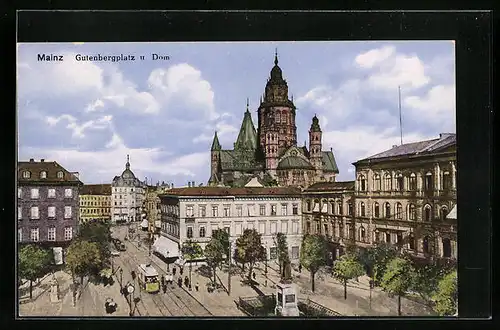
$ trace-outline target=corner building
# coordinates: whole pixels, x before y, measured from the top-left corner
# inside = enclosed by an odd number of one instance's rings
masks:
[[[391,149],[353,163],[356,168],[355,201],[356,205],[356,244],[360,246],[368,246],[377,242],[386,242],[398,245],[416,257],[430,259],[457,260],[457,220],[446,216],[456,205],[456,134],[440,134],[440,138],[395,146]]]
[[[94,220],[105,222],[109,222],[111,219],[111,184],[93,184],[91,185],[84,185],[81,190],[79,198],[80,198],[80,223],[85,223],[89,221]]]
[[[338,171],[333,151],[323,151],[322,138],[322,133],[318,118],[314,115],[309,132],[309,149],[305,144],[301,147],[297,146],[296,109],[292,99],[288,97],[288,85],[278,64],[278,58],[275,54],[274,66],[271,71],[265,87],[265,91],[257,111],[257,129],[255,129],[247,100],[247,108],[244,114],[242,125],[233,149],[223,149],[220,143],[216,131],[211,148],[211,174],[208,184],[212,186],[221,186],[242,187],[255,175],[267,183],[275,181],[280,186],[306,187],[315,182],[324,181],[334,182]]]

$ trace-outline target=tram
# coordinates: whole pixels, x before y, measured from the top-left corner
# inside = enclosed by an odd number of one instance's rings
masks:
[[[139,285],[141,289],[149,293],[156,293],[160,291],[159,275],[155,268],[148,264],[141,264],[138,268],[138,277],[137,275]]]

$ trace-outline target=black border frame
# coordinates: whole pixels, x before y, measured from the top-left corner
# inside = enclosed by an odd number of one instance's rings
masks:
[[[60,42],[83,41],[89,42],[162,41],[214,41],[337,40],[456,40],[457,142],[458,189],[459,309],[460,318],[489,318],[492,314],[491,291],[491,210],[492,152],[493,148],[492,133],[493,17],[492,12],[485,11],[453,12],[417,12],[403,11],[381,12],[259,12],[254,11],[240,12],[211,11],[127,12],[108,11],[102,12],[76,11],[22,11],[17,13],[18,35],[6,40],[11,51],[17,38],[17,42]],[[3,235],[14,232],[15,222],[6,220],[14,218],[16,150],[17,142],[10,125],[16,124],[15,111],[4,111],[3,131],[4,158],[2,176],[5,192],[1,197],[4,223]],[[5,86],[12,87],[7,96],[11,109],[15,109],[15,53],[13,60],[1,63],[7,68],[2,78],[12,77]],[[384,327],[400,324],[410,327],[417,318],[399,319],[377,318],[375,323],[384,322]],[[15,235],[7,235],[1,242],[7,256],[13,250],[16,243]],[[2,311],[12,311],[11,300],[2,299]],[[15,289],[9,283],[14,283],[14,277],[2,283],[13,294]],[[442,328],[444,322],[459,326],[456,322],[436,319]],[[328,327],[324,319],[319,322],[308,320]],[[236,326],[244,328],[246,322],[242,321]],[[168,325],[175,324],[182,321],[169,321]],[[355,319],[348,319],[348,323],[360,321]],[[2,293],[11,296],[2,287]],[[89,325],[95,326],[95,321],[90,321]],[[202,319],[187,321],[196,323]],[[158,320],[150,321],[156,325]]]

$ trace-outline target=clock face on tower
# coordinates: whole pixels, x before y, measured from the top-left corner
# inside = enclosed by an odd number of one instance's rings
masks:
[[[291,156],[297,156],[297,152],[298,151],[295,150],[291,151]]]

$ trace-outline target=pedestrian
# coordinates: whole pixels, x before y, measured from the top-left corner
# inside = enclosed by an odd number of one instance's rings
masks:
[[[252,275],[254,280],[256,279],[256,274],[254,271]]]
[[[181,287],[182,287],[182,279],[183,278],[179,277],[177,283],[178,281],[178,286]]]
[[[165,283],[165,278],[163,274],[161,276],[161,285],[163,286]]]
[[[199,284],[200,283],[196,282],[195,289],[198,293],[199,290]]]
[[[298,267],[299,273],[301,273],[302,267],[302,266],[300,263]]]
[[[189,278],[186,276],[185,275],[184,281],[184,285],[187,287],[189,287]]]
[[[171,274],[169,274],[169,284],[171,285],[173,282],[173,275]]]
[[[165,284],[163,287],[163,293],[166,293],[167,289],[167,285]]]
[[[183,267],[180,267],[180,274],[182,277],[183,273]]]
[[[175,277],[176,273],[176,267],[173,267],[173,274]]]

